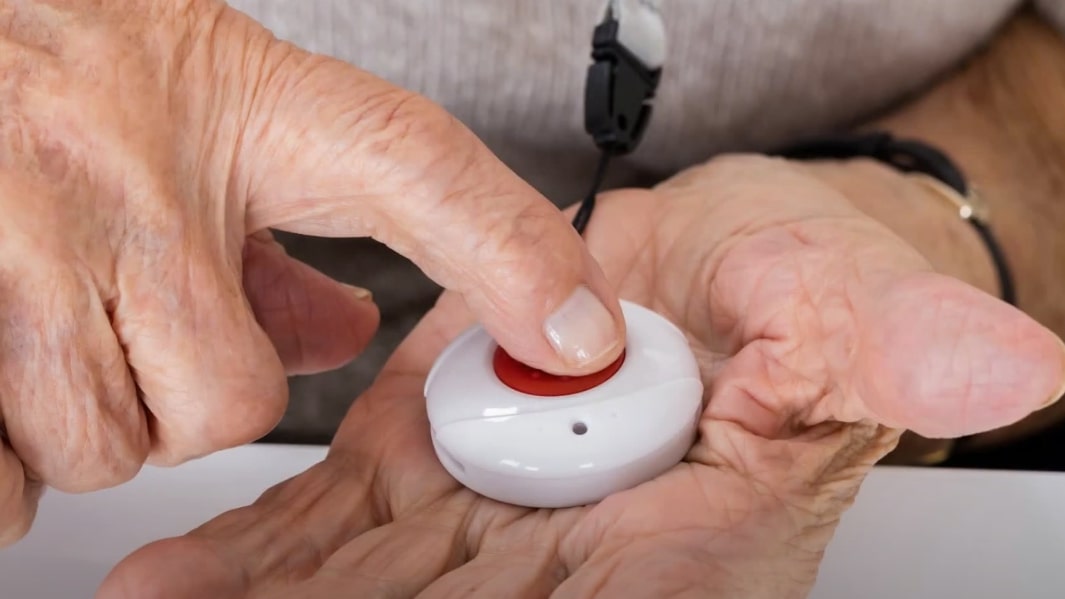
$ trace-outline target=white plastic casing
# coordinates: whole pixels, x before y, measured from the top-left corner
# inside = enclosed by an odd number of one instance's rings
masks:
[[[649,69],[660,69],[665,62],[667,50],[667,35],[657,2],[652,0],[609,0],[604,11],[608,17],[612,17],[618,21],[618,41],[637,57]]]
[[[525,507],[556,508],[589,504],[658,476],[681,461],[692,445],[702,406],[703,387],[696,361],[682,332],[660,315],[631,302],[621,302],[627,326],[626,357],[620,369],[600,386],[572,395],[545,397],[524,394],[503,384],[493,370],[492,361],[497,345],[481,326],[475,327],[458,337],[439,357],[426,380],[425,391],[433,444],[441,464],[461,485],[492,499]],[[587,428],[583,435],[573,431],[578,422]]]

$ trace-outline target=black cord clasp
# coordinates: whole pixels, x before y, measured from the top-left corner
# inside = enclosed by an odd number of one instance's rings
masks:
[[[645,0],[640,0],[626,7],[628,29],[625,38],[636,43],[636,53],[622,42],[620,15],[624,2],[615,1],[610,3],[604,20],[597,25],[592,36],[592,63],[587,72],[585,95],[585,128],[602,153],[591,186],[574,217],[573,226],[583,236],[595,206],[596,196],[603,183],[611,157],[631,152],[639,143],[651,119],[653,99],[660,79],[665,47],[664,31],[657,11]],[[629,19],[638,19],[634,26]],[[646,61],[637,54],[642,51]]]
[[[595,28],[592,41],[593,48],[592,53],[593,63],[588,69],[585,94],[585,128],[600,149],[615,155],[631,152],[638,145],[649,123],[652,111],[651,101],[655,94],[661,75],[661,68],[650,68],[619,41],[620,22],[613,14],[608,14],[605,20]]]

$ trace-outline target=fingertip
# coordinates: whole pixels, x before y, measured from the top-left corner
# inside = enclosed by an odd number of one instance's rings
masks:
[[[335,370],[349,363],[356,358],[368,347],[380,326],[380,310],[368,290],[332,281],[322,275],[322,280],[317,283],[311,291],[314,295],[312,307],[305,311],[306,318],[279,321],[268,317],[260,321],[275,347],[288,375],[306,375]]]
[[[532,281],[532,289],[543,289],[544,284],[554,284],[555,289],[542,292],[542,297],[553,298],[553,301],[531,301],[517,293],[512,294],[504,310],[473,310],[499,345],[513,358],[531,367],[559,376],[580,376],[598,372],[615,362],[624,350],[626,343],[626,324],[619,300],[601,272],[594,266],[581,282],[566,289],[559,280]]]
[[[626,324],[617,294],[579,235],[559,213],[536,222],[541,234],[534,239],[525,234],[523,243],[506,244],[490,257],[474,276],[463,283],[467,305],[497,342],[515,359],[529,366],[556,375],[577,376],[595,373],[609,366],[621,355],[626,343]]]
[[[3,483],[0,487],[0,548],[8,547],[25,537],[29,532],[35,519],[40,498],[43,492],[43,485],[28,479],[19,458],[4,442],[0,449],[0,479]]]
[[[35,518],[35,509],[34,515],[26,516],[18,515],[15,519],[0,526],[0,549],[7,548],[22,540],[29,532]]]
[[[948,277],[930,274],[911,275],[883,296],[877,305],[884,309],[874,331],[872,343],[880,348],[876,361],[881,365],[879,372],[867,361],[863,370],[867,390],[876,390],[865,397],[869,407],[886,421],[926,437],[941,438],[975,434],[1013,424],[1052,402],[1054,396],[1060,396],[1065,378],[1065,349],[1057,336],[1023,312],[983,292]]]
[[[554,352],[558,371],[578,373],[593,372],[605,367],[617,359],[624,347],[625,325],[616,297],[603,298],[586,286],[580,285],[544,320],[543,333]]]
[[[1065,398],[1065,340],[1051,333],[1056,342],[1057,348],[1057,353],[1059,357],[1059,371],[1058,376],[1059,384],[1049,398],[1041,407],[1046,408],[1060,401]]]
[[[318,339],[305,341],[303,346],[311,348],[306,354],[303,364],[293,363],[289,372],[304,374],[333,370],[347,364],[361,354],[371,342],[379,328],[381,316],[379,307],[375,302],[372,292],[367,289],[351,285],[337,283],[340,289],[346,292],[338,297],[337,302],[344,305],[329,313],[337,315],[334,321],[325,321],[324,326],[335,325],[329,330],[324,330],[309,323],[305,331],[309,335],[316,335]],[[287,368],[290,363],[285,362]]]
[[[968,292],[984,304],[979,316],[974,317],[973,328],[984,329],[983,334],[975,333],[960,349],[960,358],[970,360],[972,372],[971,394],[956,427],[943,427],[948,436],[975,434],[1013,424],[1050,404],[1055,396],[1060,397],[1065,376],[1065,357],[1060,340],[1052,332],[1023,312],[973,288]]]
[[[95,595],[97,599],[192,599],[202,597],[226,598],[243,596],[242,578],[239,569],[228,568],[228,563],[204,540],[193,537],[178,537],[154,542],[134,552],[121,561],[105,578]]]
[[[379,326],[380,312],[369,290],[336,281],[308,265],[288,256],[282,246],[271,238],[248,238],[244,255],[245,264],[243,286],[256,319],[270,339],[288,375],[304,375],[336,369],[351,361],[369,345]]]

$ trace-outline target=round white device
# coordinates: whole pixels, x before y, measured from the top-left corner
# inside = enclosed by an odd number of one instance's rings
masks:
[[[440,356],[426,379],[425,392],[433,445],[441,464],[461,485],[492,499],[525,507],[554,508],[587,505],[656,477],[681,461],[692,445],[702,406],[703,387],[697,364],[683,333],[665,318],[641,306],[622,301],[627,330],[626,353],[611,368],[590,377],[554,377],[516,363],[504,353],[482,327],[477,326],[459,336]]]

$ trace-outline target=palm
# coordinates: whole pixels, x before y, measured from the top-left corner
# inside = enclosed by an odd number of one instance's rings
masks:
[[[1009,402],[998,382],[1038,395],[1059,372],[1045,362],[1046,340],[1037,335],[1017,338],[1015,329],[1035,326],[961,284],[924,275],[921,258],[873,224],[818,195],[820,188],[789,187],[787,201],[745,202],[741,209],[707,201],[703,176],[686,175],[658,192],[626,192],[601,202],[588,235],[589,246],[624,298],[649,306],[687,331],[709,390],[698,441],[686,461],[659,478],[592,506],[562,510],[527,510],[484,499],[456,484],[438,463],[430,445],[422,391],[426,373],[441,349],[471,321],[457,297],[445,296],[396,353],[371,390],[356,402],[324,463],[268,492],[255,505],[224,515],[185,537],[151,545],[120,567],[107,584],[135,596],[164,579],[172,596],[464,596],[657,597],[675,595],[801,596],[813,582],[820,556],[838,519],[869,467],[892,447],[898,432],[881,424],[922,423],[931,430],[1019,418],[1039,401]],[[1004,353],[986,351],[986,343],[1013,357],[993,381],[973,381],[974,374]],[[1010,335],[983,324],[1012,317]],[[180,573],[194,568],[203,574],[190,581]],[[950,318],[954,311],[968,315],[964,324]]]

